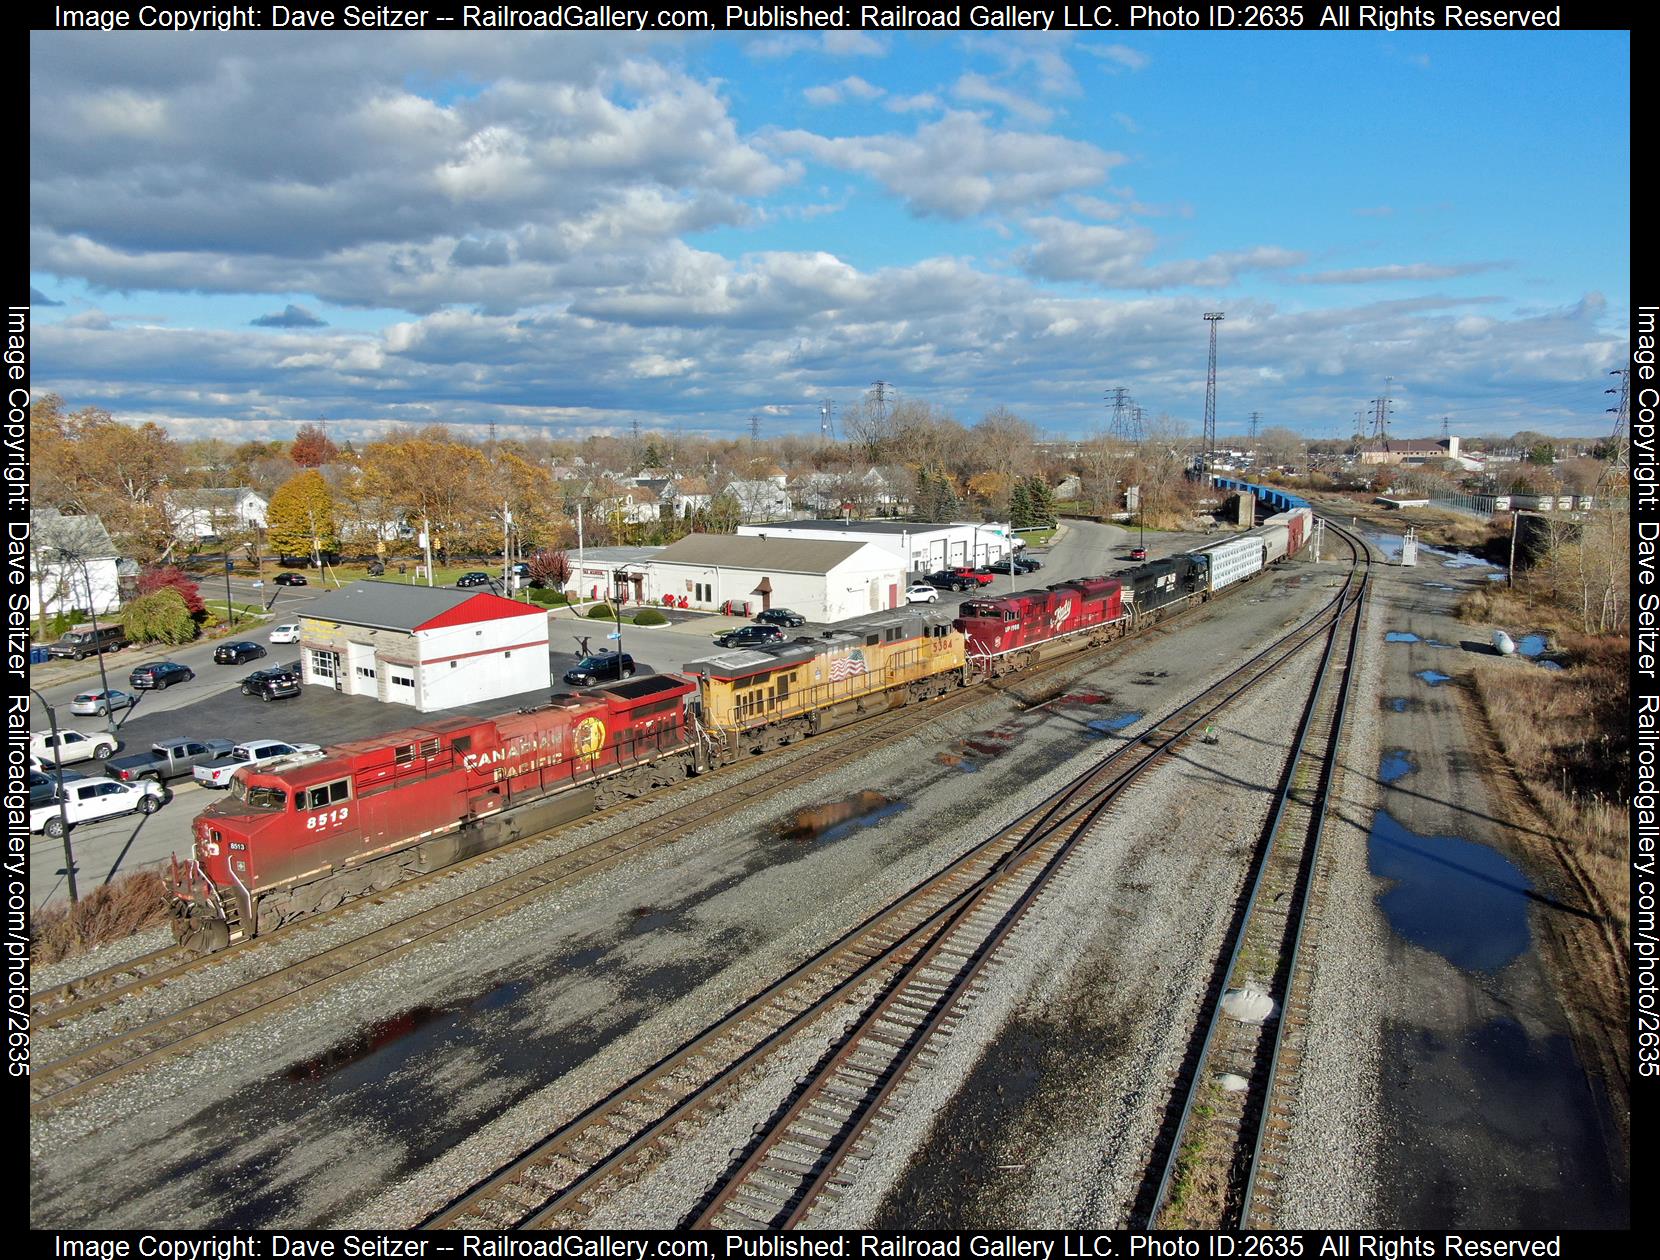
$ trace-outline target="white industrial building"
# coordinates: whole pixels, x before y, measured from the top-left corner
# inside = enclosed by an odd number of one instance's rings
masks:
[[[361,581],[325,595],[308,604],[300,622],[304,681],[352,695],[363,695],[429,712],[550,687],[548,615],[540,606],[519,603],[476,588],[435,588],[391,582]]]
[[[1004,523],[944,523],[889,521],[850,522],[833,519],[813,519],[737,526],[738,535],[876,544],[900,558],[909,574],[925,574],[949,567],[986,565],[1002,558],[1019,545],[1010,526]]]
[[[902,605],[907,578],[905,563],[893,551],[870,540],[832,541],[776,536],[693,534],[668,546],[644,566],[643,602],[660,604],[666,596],[687,600],[687,606],[751,616],[768,608],[790,608],[813,621],[830,622]]]

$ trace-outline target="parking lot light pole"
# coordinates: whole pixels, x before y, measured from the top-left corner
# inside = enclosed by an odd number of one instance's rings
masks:
[[[624,585],[627,580],[626,571],[620,569],[613,572],[614,592],[613,604],[617,627],[616,633],[619,676],[621,676],[621,660],[623,649],[621,613]]]
[[[77,885],[75,875],[75,865],[72,851],[63,782],[63,768],[54,709],[37,689],[30,688],[31,693],[38,699],[46,711],[52,738],[57,784],[57,799],[65,858],[68,895],[72,905],[78,902]]]
[[[65,557],[79,563],[87,593],[88,612],[94,632],[94,644],[96,648],[101,685],[105,701],[106,730],[112,735],[117,732],[113,707],[109,703],[109,687],[102,643],[99,639],[99,628],[95,608],[96,600],[91,586],[90,571],[87,561],[81,556]]]

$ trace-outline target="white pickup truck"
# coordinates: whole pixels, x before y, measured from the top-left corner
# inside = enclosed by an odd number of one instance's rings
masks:
[[[321,754],[321,746],[308,743],[290,743],[273,740],[253,740],[234,745],[227,757],[194,767],[193,778],[207,788],[226,788],[237,770],[298,754]]]
[[[167,791],[160,784],[148,779],[126,783],[107,778],[73,780],[65,783],[62,809],[55,798],[30,809],[30,830],[54,837],[62,836],[65,815],[71,826],[96,819],[137,812],[148,815],[161,808],[167,798]]]

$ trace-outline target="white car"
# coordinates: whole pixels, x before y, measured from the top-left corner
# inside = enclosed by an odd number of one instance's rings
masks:
[[[937,603],[939,596],[937,588],[926,582],[913,582],[906,591],[906,600],[907,604],[922,602],[929,603]]]
[[[30,830],[56,838],[64,833],[63,821],[65,814],[71,826],[88,821],[136,812],[149,816],[167,801],[167,792],[158,784],[149,780],[127,783],[105,778],[65,782],[62,809],[56,800],[32,807],[30,813]]]
[[[208,788],[227,788],[236,770],[297,754],[318,753],[322,751],[320,746],[308,743],[293,744],[274,740],[256,740],[236,744],[228,757],[196,766],[193,770],[194,779]]]
[[[60,729],[55,736],[49,732],[35,734],[31,737],[30,756],[43,764],[59,763],[68,764],[93,759],[101,759],[110,756],[117,749],[117,740],[106,732],[89,735],[73,729]]]
[[[268,641],[273,644],[290,644],[298,642],[300,635],[298,623],[286,623],[275,626],[269,634]]]

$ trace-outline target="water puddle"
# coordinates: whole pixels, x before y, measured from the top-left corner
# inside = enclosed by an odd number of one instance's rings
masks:
[[[1539,656],[1548,648],[1548,637],[1544,633],[1534,632],[1522,636],[1516,641],[1518,653],[1529,658],[1535,658]]]
[[[1389,697],[1386,702],[1391,711],[1398,713],[1406,712],[1409,704],[1408,697]]]
[[[1140,712],[1128,712],[1111,717],[1093,720],[1086,725],[1088,729],[1099,734],[1113,734],[1124,730],[1143,718],[1144,714]]]
[[[1379,775],[1383,782],[1392,783],[1407,775],[1416,771],[1417,767],[1406,749],[1390,749],[1381,757]]]
[[[1411,831],[1381,810],[1374,817],[1368,845],[1370,873],[1395,885],[1377,899],[1396,934],[1468,971],[1497,972],[1529,948],[1530,935],[1526,913],[1531,886],[1519,869],[1490,847],[1453,836],[1423,836]]]
[[[1405,642],[1414,643],[1420,641],[1419,636],[1412,632],[1390,631],[1385,634],[1385,642]]]
[[[1416,671],[1414,676],[1431,686],[1437,686],[1449,680],[1451,676],[1432,670]]]
[[[1449,643],[1435,639],[1424,640],[1427,647],[1443,649],[1452,647],[1453,645]]]
[[[872,825],[909,808],[909,804],[871,790],[865,790],[847,798],[801,809],[788,820],[777,827],[775,833],[779,838],[796,841],[813,841],[830,842],[841,838],[861,827]]]
[[[318,1081],[393,1044],[437,1019],[456,1015],[462,1009],[458,1007],[435,1007],[422,1005],[372,1024],[318,1055],[290,1067],[286,1073],[288,1080],[298,1082]]]

